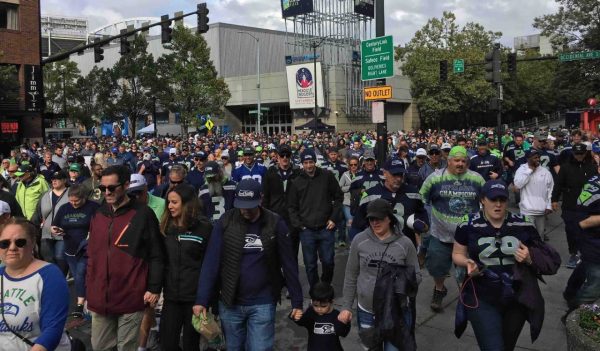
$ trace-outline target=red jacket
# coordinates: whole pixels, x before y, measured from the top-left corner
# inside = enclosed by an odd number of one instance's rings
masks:
[[[143,298],[146,291],[158,294],[162,289],[163,274],[164,246],[156,217],[150,208],[144,205],[138,205],[131,201],[113,213],[111,206],[106,204],[99,209],[91,220],[87,251],[88,257],[86,279],[86,294],[89,310],[104,315],[115,315],[132,313],[143,310],[145,306]]]

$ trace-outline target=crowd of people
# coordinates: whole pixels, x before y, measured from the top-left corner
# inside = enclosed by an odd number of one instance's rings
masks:
[[[276,308],[284,290],[291,303],[290,319],[308,330],[308,350],[342,350],[339,338],[347,335],[355,315],[362,345],[387,351],[415,349],[416,294],[425,268],[434,281],[430,307],[435,312],[443,311],[449,276],[462,288],[456,314],[456,334],[460,336],[470,321],[481,350],[512,350],[527,320],[534,341],[542,328],[544,302],[536,279],[556,272],[562,263],[544,223],[550,213],[561,210],[570,253],[566,267],[574,270],[563,292],[569,311],[600,298],[600,142],[577,130],[508,130],[501,137],[486,128],[457,131],[418,130],[377,136],[375,132],[256,135],[249,133],[165,138],[91,138],[24,144],[0,162],[0,240],[2,315],[0,342],[14,350],[69,350],[69,337],[64,330],[67,319],[91,318],[91,342],[94,350],[145,350],[157,317],[161,350],[200,350],[211,346],[192,325],[192,319],[218,315],[228,350],[270,350],[274,349]],[[333,308],[333,282],[336,250],[350,250],[345,268],[341,311]],[[298,259],[301,250],[311,304],[305,310]],[[73,279],[74,293],[69,297],[67,279]]]

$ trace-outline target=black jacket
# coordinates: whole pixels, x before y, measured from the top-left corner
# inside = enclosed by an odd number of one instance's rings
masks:
[[[558,202],[562,196],[562,210],[577,210],[577,199],[581,191],[584,184],[593,176],[597,174],[597,168],[594,162],[585,160],[583,162],[579,162],[571,155],[568,161],[561,164],[560,170],[558,174],[558,178],[552,193],[552,202]]]
[[[166,253],[165,278],[163,290],[164,297],[166,300],[178,302],[191,302],[195,301],[198,280],[202,263],[210,235],[212,231],[212,226],[205,217],[188,226],[190,227],[186,230],[177,229],[174,225],[167,228],[164,238]]]
[[[317,167],[315,173],[314,177],[310,177],[303,171],[290,185],[288,196],[289,212],[291,224],[294,228],[299,229],[306,227],[313,230],[319,230],[325,228],[328,220],[335,222],[339,218],[343,200],[343,193],[334,175],[330,172]]]
[[[301,171],[296,168],[290,168],[291,173],[287,181],[283,181],[280,176],[278,166],[273,166],[268,169],[262,183],[263,189],[263,197],[262,206],[278,214],[284,218],[285,222],[289,225],[290,221],[287,205],[289,186],[294,179],[299,176]]]

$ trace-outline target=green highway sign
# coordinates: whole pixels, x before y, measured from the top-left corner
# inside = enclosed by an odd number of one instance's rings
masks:
[[[462,59],[456,59],[453,61],[453,65],[454,73],[463,73],[465,69],[464,62],[464,60]]]
[[[361,77],[363,81],[388,78],[394,76],[394,69],[393,65],[394,59],[394,53],[393,40],[392,36],[385,36],[363,41],[361,43]]]
[[[563,53],[559,54],[559,61],[564,62],[579,60],[596,59],[600,59],[600,50],[595,50],[597,51],[589,51],[575,52]]]

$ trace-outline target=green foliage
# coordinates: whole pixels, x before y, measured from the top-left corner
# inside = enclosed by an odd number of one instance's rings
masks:
[[[80,75],[80,71],[75,62],[65,60],[44,65],[43,70],[43,76],[44,92],[46,108],[46,112],[69,114],[72,118],[72,114],[76,101],[75,96],[77,92],[76,82]],[[76,121],[76,119],[71,120]]]
[[[94,67],[87,76],[78,78],[75,85],[75,98],[76,104],[73,109],[73,117],[88,128],[94,125],[94,121],[100,121],[102,117],[111,115],[114,110],[114,104],[116,84],[112,78],[110,70]]]
[[[600,308],[596,305],[582,305],[580,309],[579,318],[579,325],[585,333],[597,342],[600,343]]]
[[[171,52],[159,58],[157,62],[157,78],[154,91],[161,104],[174,112],[180,112],[180,121],[183,135],[187,135],[187,129],[196,118],[197,114],[209,114],[214,116],[219,114],[231,96],[228,88],[223,79],[217,76],[217,72],[210,58],[210,49],[203,37],[182,26],[176,26],[173,31],[173,37],[170,48]]]
[[[0,102],[7,101],[16,100],[18,97],[19,84],[17,71],[16,66],[12,65],[0,65]]]

